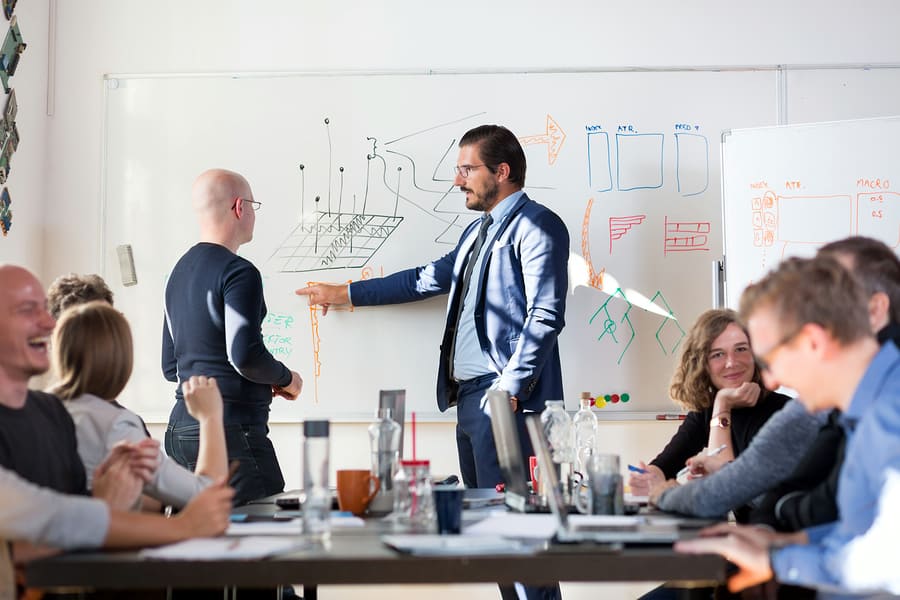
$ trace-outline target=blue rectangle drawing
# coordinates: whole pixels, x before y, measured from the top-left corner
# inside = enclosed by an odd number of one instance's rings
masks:
[[[617,157],[617,183],[619,191],[626,191],[640,189],[660,188],[663,184],[663,149],[664,135],[660,133],[638,134],[620,134],[616,133]]]
[[[588,149],[589,184],[592,190],[600,192],[610,191],[612,186],[611,163],[608,134],[604,131],[591,131],[587,133]]]
[[[678,192],[685,196],[691,196],[701,194],[708,188],[709,176],[708,139],[703,135],[691,133],[675,133],[676,147],[676,175]]]

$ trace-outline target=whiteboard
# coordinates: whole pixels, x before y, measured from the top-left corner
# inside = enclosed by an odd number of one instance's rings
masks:
[[[836,69],[809,69],[787,70],[785,74],[785,87],[787,91],[785,101],[787,124],[795,124],[892,116],[898,113],[897,98],[900,94],[900,68],[881,67],[877,68]]]
[[[723,135],[723,214],[725,225],[726,298],[728,306],[737,307],[742,289],[789,256],[811,256],[823,244],[852,235],[864,235],[882,240],[896,251],[900,246],[900,116],[739,130]]]
[[[305,395],[294,404],[275,398],[270,420],[291,422],[313,417],[352,420],[372,417],[380,389],[407,389],[407,414],[415,409],[420,418],[456,418],[437,412],[434,390],[446,297],[403,306],[366,308],[320,315],[292,292],[310,281],[349,281],[423,264],[451,250],[464,226],[475,218],[451,184],[458,139],[466,130],[483,123],[502,123],[522,138],[528,161],[526,193],[557,212],[568,225],[576,273],[560,342],[568,409],[574,409],[581,391],[621,400],[597,411],[600,416],[648,414],[673,410],[666,388],[685,332],[711,301],[710,262],[722,254],[719,142],[722,129],[775,123],[775,74],[771,72],[668,71],[652,72],[424,75],[398,74],[258,76],[109,76],[106,80],[102,227],[103,269],[134,329],[137,367],[125,395],[128,404],[150,420],[167,420],[175,387],[163,380],[159,364],[164,282],[169,270],[198,237],[189,197],[192,180],[204,169],[224,166],[246,175],[259,202],[255,239],[239,251],[261,269],[269,312],[263,333],[270,350],[305,377]],[[132,245],[139,283],[133,287],[120,286],[115,248],[123,243]],[[633,301],[643,295],[674,319],[637,309]]]

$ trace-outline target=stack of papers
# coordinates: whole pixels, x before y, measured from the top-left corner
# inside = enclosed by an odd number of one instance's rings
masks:
[[[238,537],[197,538],[157,548],[145,549],[140,552],[140,557],[165,560],[186,560],[257,559],[285,553],[304,546],[308,543],[301,538],[266,536],[242,536]]]

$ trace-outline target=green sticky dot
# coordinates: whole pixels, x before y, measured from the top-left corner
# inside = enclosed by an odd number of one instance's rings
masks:
[[[622,402],[628,402],[630,399],[630,394],[626,393],[624,393],[620,396]]]
[[[608,394],[604,396],[604,400],[607,402],[610,402],[611,400],[611,395]]]

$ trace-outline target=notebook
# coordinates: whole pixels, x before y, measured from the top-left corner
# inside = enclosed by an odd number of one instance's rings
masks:
[[[549,448],[539,418],[535,416],[529,416],[526,420],[526,426],[536,454],[542,477],[547,477],[546,486],[548,492],[550,509],[557,521],[556,541],[567,543],[585,542],[639,544],[670,544],[682,537],[678,524],[678,519],[667,517],[656,521],[652,517],[640,516],[585,516],[582,522],[576,522],[568,517],[568,509],[564,502],[558,479],[553,466]]]

